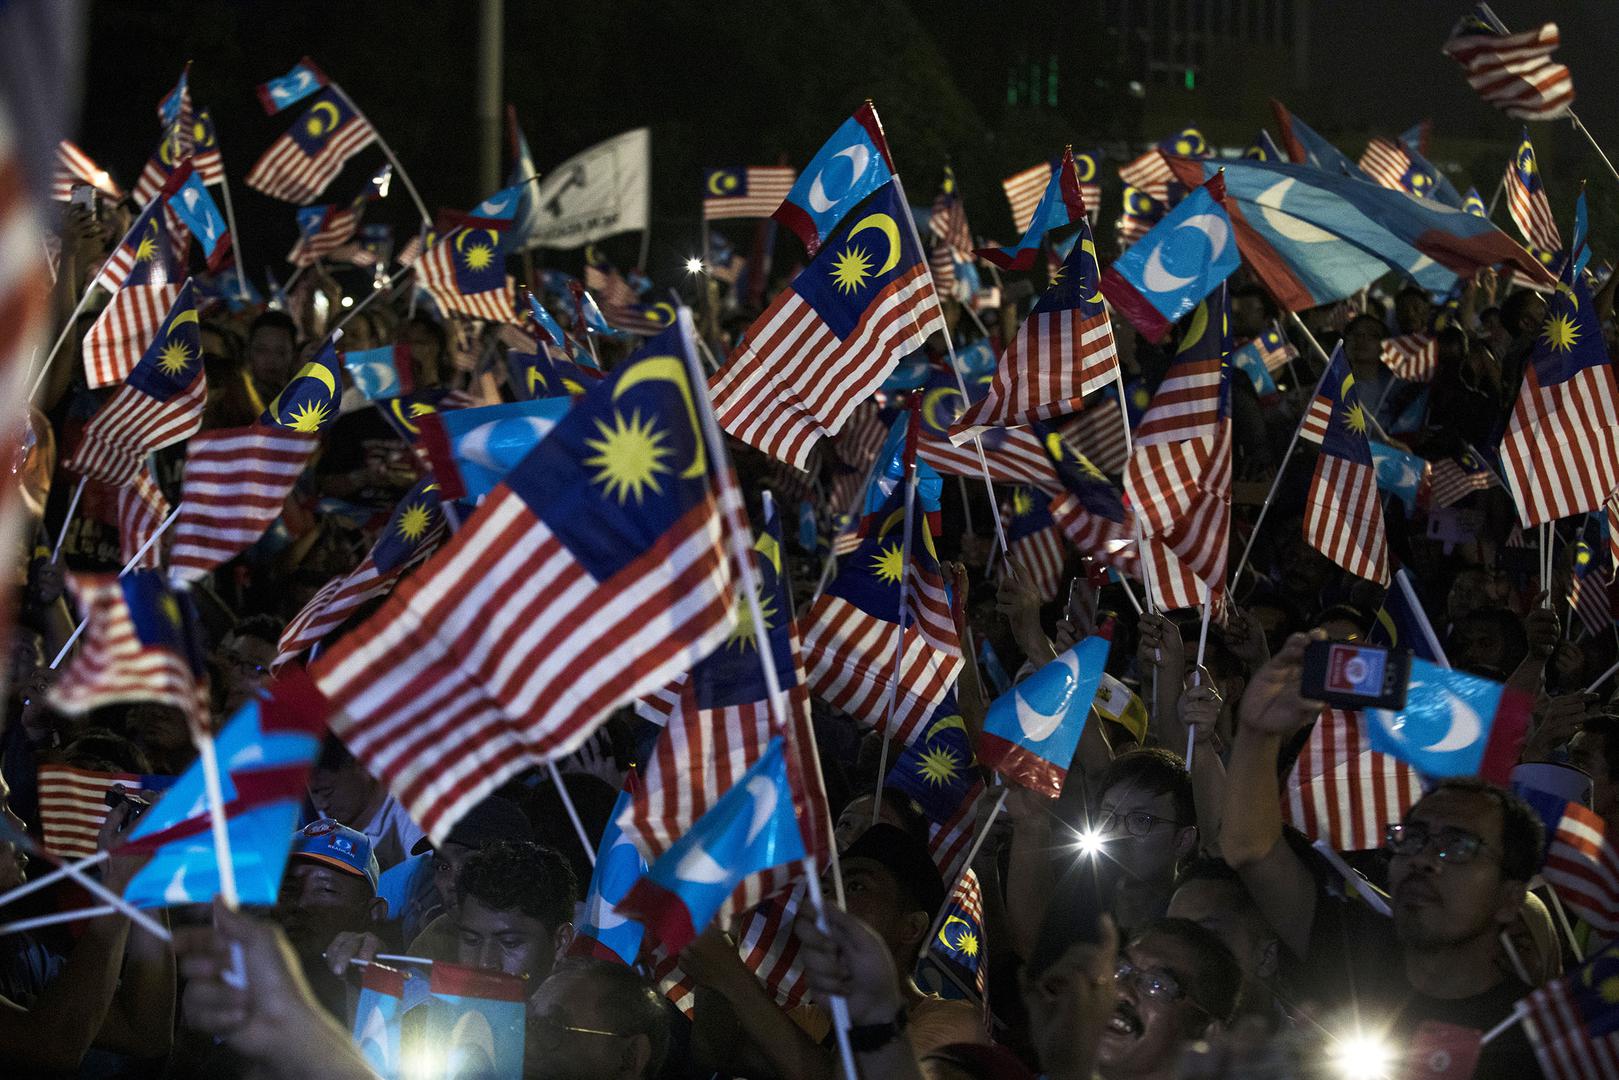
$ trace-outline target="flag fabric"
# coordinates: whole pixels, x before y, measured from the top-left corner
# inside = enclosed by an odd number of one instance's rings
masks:
[[[1077,242],[999,360],[986,394],[968,407],[951,431],[954,441],[961,442],[990,424],[1025,425],[1079,411],[1086,396],[1117,378],[1118,358],[1111,323],[1098,286],[1102,277],[1088,220],[1080,219]]]
[[[40,765],[38,771],[38,809],[43,849],[49,854],[65,859],[80,859],[96,854],[99,831],[110,809],[105,797],[120,788],[127,792],[164,790],[174,782],[174,777],[98,772],[55,763]]]
[[[159,572],[136,570],[122,576],[111,574],[68,574],[69,589],[88,627],[78,651],[49,691],[50,704],[69,715],[80,716],[108,703],[140,700],[166,705],[180,710],[193,725],[206,722],[210,708],[207,676],[194,608],[188,598],[167,588]]]
[[[1413,658],[1405,705],[1399,710],[1367,709],[1361,717],[1369,748],[1406,762],[1427,777],[1479,776],[1495,784],[1506,785],[1527,734],[1533,700],[1529,694],[1472,674]]]
[[[1573,565],[1568,594],[1568,605],[1591,635],[1604,634],[1613,623],[1614,617],[1609,592],[1609,582],[1605,577],[1602,566],[1596,562],[1591,545],[1583,538],[1574,545]]]
[[[1506,480],[1525,527],[1597,509],[1619,485],[1619,408],[1613,371],[1608,361],[1599,319],[1588,287],[1573,274],[1574,259],[1566,260],[1559,287],[1552,297],[1546,319],[1526,363],[1522,384],[1500,451]],[[1577,236],[1572,249],[1584,246]]]
[[[537,353],[511,349],[507,352],[507,384],[518,401],[556,397],[578,397],[603,377],[600,371],[565,357],[560,349],[542,342]]]
[[[1437,507],[1453,506],[1474,492],[1500,486],[1500,480],[1478,452],[1470,449],[1459,455],[1433,462],[1431,466],[1430,504]]]
[[[1363,733],[1360,713],[1327,707],[1316,722],[1291,773],[1284,796],[1284,812],[1291,824],[1313,839],[1322,839],[1341,852],[1377,849],[1382,844],[1387,826],[1401,821],[1408,810],[1422,797],[1422,787],[1416,770],[1399,759],[1368,749]]]
[[[1415,656],[1431,663],[1446,665],[1443,656],[1436,651],[1437,637],[1418,598],[1412,577],[1408,569],[1401,568],[1394,571],[1394,583],[1386,593],[1368,635],[1369,643],[1411,651]]]
[[[1007,198],[1015,230],[1020,234],[1028,230],[1037,208],[1056,169],[1053,163],[1046,162],[1025,169],[1002,180],[1001,184]],[[1087,198],[1086,205],[1091,205]]]
[[[971,256],[973,241],[952,167],[947,164],[944,168],[944,174],[940,191],[931,207],[928,220],[929,228],[935,239],[953,255],[955,261],[967,261]]]
[[[286,75],[273,78],[258,86],[257,95],[266,115],[272,115],[312,95],[328,83],[326,74],[306,55]]]
[[[357,1048],[381,1080],[429,1080],[475,1076],[485,1080],[517,1080],[522,1075],[526,1035],[526,999],[533,989],[521,976],[434,961],[428,974],[400,970],[373,962],[361,973],[361,992],[356,1004],[353,1036]]]
[[[396,591],[373,617],[319,658],[311,671],[341,712],[333,728],[435,841],[441,841],[462,814],[517,771],[568,754],[592,734],[614,706],[667,683],[722,643],[731,629],[731,580],[720,536],[718,501],[737,498],[708,456],[697,420],[689,316],[679,322],[576,401],[567,415],[504,480],[448,543]]]
[[[592,875],[583,903],[583,915],[575,923],[574,936],[568,950],[569,955],[583,955],[614,960],[632,968],[637,962],[645,930],[640,923],[619,913],[616,906],[647,870],[646,862],[630,838],[618,824],[618,819],[629,810],[637,785],[634,768],[626,774],[625,784],[605,825],[597,851]]]
[[[1604,937],[1610,939],[1619,934],[1619,852],[1607,836],[1605,822],[1601,817],[1579,803],[1568,802],[1555,827],[1548,832],[1546,861],[1541,873],[1556,889],[1568,908]]]
[[[1460,20],[1442,49],[1463,68],[1470,86],[1484,101],[1521,120],[1553,120],[1568,114],[1575,96],[1571,73],[1566,66],[1552,61],[1551,54],[1561,42],[1557,24],[1548,22],[1532,30],[1510,35],[1484,4]]]
[[[114,294],[83,339],[82,349],[88,386],[93,390],[122,382],[142,356],[178,296],[184,274],[171,245],[169,224],[161,199],[144,209],[123,240],[109,257],[94,282]]]
[[[1233,350],[1230,355],[1230,365],[1247,376],[1254,387],[1256,393],[1262,404],[1278,398],[1279,388],[1270,369],[1266,364],[1263,342],[1264,334]]]
[[[1510,216],[1532,249],[1551,254],[1561,251],[1563,246],[1528,133],[1524,127],[1516,155],[1506,168],[1504,183]]]
[[[377,133],[337,86],[326,85],[317,90],[309,107],[285,134],[275,141],[249,170],[243,181],[250,187],[274,198],[297,204],[307,204],[318,198],[351,157],[375,141]]]
[[[1436,171],[1401,143],[1381,137],[1371,139],[1358,162],[1359,168],[1380,186],[1420,197],[1426,197],[1436,193],[1439,183]]]
[[[353,239],[358,230],[366,207],[369,202],[385,197],[391,182],[391,166],[385,166],[370,182],[362,193],[346,205],[324,204],[299,208],[295,214],[299,232],[298,238],[286,259],[295,266],[311,266],[320,257],[332,257]],[[349,254],[350,262],[357,255],[356,251]]]
[[[1060,489],[1037,428],[991,428],[982,432],[978,443],[958,445],[951,441],[951,431],[968,405],[951,374],[935,369],[918,391],[922,399],[918,457],[943,475],[981,477],[986,463],[991,480],[998,483],[1030,484],[1052,491]],[[987,391],[988,379],[967,382],[968,398],[975,402]],[[981,462],[979,455],[980,446],[984,456]]]
[[[1145,740],[1149,723],[1145,704],[1138,695],[1111,674],[1103,673],[1093,707],[1101,718],[1119,724],[1139,743]]]
[[[943,910],[939,929],[925,951],[918,968],[919,978],[927,984],[930,991],[948,999],[959,999],[964,996],[957,987],[957,982],[974,990],[987,1009],[989,956],[987,951],[981,886],[977,873],[969,868],[955,884]],[[931,964],[946,965],[956,978],[929,978],[924,969]]]
[[[563,396],[428,413],[419,419],[420,446],[425,452],[429,466],[440,487],[440,496],[448,500],[479,499],[490,492],[550,432],[570,408],[571,398]]]
[[[1047,439],[1045,447],[1064,490],[1050,503],[1050,513],[1069,540],[1083,554],[1090,555],[1100,563],[1123,572],[1135,572],[1138,558],[1132,520],[1122,501],[1121,494],[1087,458],[1059,439]]]
[[[217,271],[230,263],[232,256],[230,232],[223,215],[190,160],[184,160],[164,188],[168,209],[178,217],[188,231],[202,246],[208,269]]]
[[[1211,151],[1201,133],[1196,128],[1186,128],[1175,136],[1159,143],[1134,160],[1119,167],[1118,172],[1125,185],[1139,190],[1156,202],[1167,205],[1170,200],[1170,185],[1174,180],[1174,174],[1168,167],[1165,154],[1200,157],[1209,155]]]
[[[857,205],[897,176],[880,122],[870,101],[865,103],[835,131],[797,178],[782,204],[770,216],[799,236],[811,258],[816,257],[822,245]],[[897,250],[899,241],[890,240],[890,248]]]
[[[1050,512],[1051,494],[1029,486],[1019,486],[1013,490],[1007,509],[1008,565],[1048,603],[1056,599],[1061,589],[1066,556],[1061,534]]]
[[[644,127],[625,132],[587,148],[553,168],[547,176],[525,189],[525,197],[535,209],[530,227],[524,230],[521,247],[576,248],[619,233],[646,230],[651,210],[651,130]]]
[[[1268,131],[1262,128],[1253,142],[1244,151],[1243,158],[1248,160],[1269,161],[1282,161],[1288,159],[1282,152]]]
[[[978,665],[988,688],[998,695],[1011,687],[1011,680],[993,647],[986,637],[979,642]]]
[[[1115,385],[1102,388],[1081,413],[1056,425],[1055,429],[1101,472],[1110,475],[1121,475],[1127,464],[1130,450],[1126,411],[1119,405],[1120,395]],[[1143,400],[1138,409],[1132,400],[1128,412],[1131,421],[1137,421],[1150,403],[1150,396],[1138,378],[1134,383]],[[1125,399],[1130,400],[1134,395],[1128,392]]]
[[[1280,145],[1286,153],[1286,159],[1294,164],[1305,165],[1325,174],[1360,180],[1369,179],[1360,168],[1330,142],[1290,111],[1279,100],[1271,99],[1271,106],[1281,134]]]
[[[182,482],[182,501],[170,553],[170,576],[177,584],[194,581],[253,544],[282,512],[285,501],[319,442],[320,435],[336,421],[342,377],[335,341],[329,338],[293,377],[254,424],[199,433],[189,441]]]
[[[542,344],[548,340],[550,344],[562,349],[568,349],[568,339],[563,329],[537,296],[531,291],[526,291],[527,303],[527,313]]]
[[[100,407],[85,426],[79,443],[62,465],[83,476],[114,486],[130,485],[152,452],[193,436],[200,428],[207,391],[193,287],[189,280],[181,288],[160,330],[118,390]]]
[[[1543,984],[1526,998],[1525,1031],[1547,1080],[1605,1080],[1619,1073],[1619,945],[1611,945],[1576,970]]]
[[[118,489],[116,511],[119,540],[119,557],[122,562],[143,569],[159,569],[163,564],[163,550],[159,543],[147,544],[169,515],[171,508],[154,475],[150,461],[135,474],[132,482]]]
[[[1300,428],[1299,436],[1321,446],[1311,481],[1304,518],[1305,541],[1349,572],[1384,585],[1388,582],[1387,543],[1372,456],[1366,433],[1367,418],[1340,342]],[[1325,418],[1324,431],[1311,424],[1312,416]]]
[[[1102,277],[1100,293],[1152,341],[1161,341],[1175,322],[1188,313],[1235,270],[1241,260],[1224,203],[1224,183],[1217,175],[1187,196],[1144,237],[1112,263]]]
[[[601,308],[600,315],[611,329],[648,336],[662,333],[674,320],[674,305],[665,302],[646,304],[641,301],[640,295],[618,271],[593,246],[586,250],[584,285],[599,296]]]
[[[748,330],[745,342],[709,381],[715,412],[726,433],[802,470],[819,440],[840,430],[860,403],[877,390],[899,359],[920,347],[944,322],[926,261],[905,221],[910,212],[897,180],[880,188],[827,234],[815,257]]]
[[[1396,496],[1404,504],[1407,516],[1413,515],[1428,501],[1430,486],[1430,469],[1427,461],[1392,445],[1369,439],[1368,446],[1371,453],[1376,482],[1380,491]]]
[[[416,265],[417,282],[445,314],[456,313],[494,322],[517,323],[515,288],[506,272],[508,233],[522,192],[510,187],[495,194],[467,214],[457,216],[443,233],[429,238],[425,252]]]
[[[789,167],[748,166],[712,168],[705,172],[703,195],[703,216],[705,221],[738,218],[770,218],[789,195],[796,179],[796,171]]]
[[[646,925],[669,950],[678,951],[705,929],[740,882],[752,874],[805,859],[807,852],[794,809],[782,738],[772,738],[759,758],[667,852],[657,860],[618,905],[620,911]]]
[[[1489,210],[1476,189],[1470,187],[1463,199],[1461,207],[1464,211],[1478,217],[1489,218]]]
[[[1013,782],[1053,798],[1060,795],[1106,663],[1110,645],[1111,626],[1073,646],[991,703],[984,720],[978,749],[985,765]]]
[[[905,794],[932,823],[947,824],[982,788],[971,738],[966,729],[954,691],[950,691],[933,713],[917,739],[901,748],[884,781],[884,787]]]
[[[367,400],[373,402],[406,396],[415,392],[414,363],[408,344],[401,341],[393,345],[363,350],[346,350],[341,353],[342,364],[356,390]]]
[[[132,195],[138,205],[144,207],[154,200],[176,168],[189,156],[197,174],[205,185],[224,183],[224,168],[215,130],[208,110],[203,110],[185,124],[175,123],[167,126],[159,143],[148,159],[133,188]]]
[[[283,629],[272,669],[277,669],[323,639],[369,601],[390,591],[398,580],[431,555],[446,535],[446,523],[441,509],[438,485],[431,476],[418,481],[396,507],[364,560],[350,572],[331,579]]]
[[[121,200],[124,194],[110,175],[73,142],[64,139],[58,143],[57,158],[58,167],[54,177],[51,198],[56,201],[67,202],[71,199],[72,189],[75,184],[85,184],[93,187],[110,199]]]
[[[1166,213],[1165,207],[1138,188],[1127,186],[1123,189],[1121,215],[1115,223],[1115,230],[1121,252],[1125,250],[1145,236],[1150,230]]]
[[[1090,225],[1094,228],[1098,220],[1101,197],[1101,187],[1098,177],[1101,154],[1097,152],[1075,152],[1073,156],[1080,194],[1086,209]]]
[[[1427,383],[1433,381],[1438,371],[1437,339],[1435,335],[1423,332],[1387,338],[1382,342],[1380,357],[1383,364],[1398,378],[1411,382]]]
[[[1079,192],[1079,184],[1072,148],[1067,148],[1052,172],[1019,242],[1011,248],[989,247],[977,249],[976,254],[1004,270],[1030,270],[1036,263],[1046,236],[1050,231],[1078,222],[1086,222],[1083,233],[1089,232],[1085,203]]]

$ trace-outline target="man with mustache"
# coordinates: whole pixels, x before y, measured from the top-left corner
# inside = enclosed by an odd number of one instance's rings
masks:
[[[1239,707],[1237,738],[1228,767],[1222,850],[1283,942],[1316,981],[1302,993],[1326,1005],[1354,1005],[1362,1031],[1408,1045],[1411,1030],[1427,1019],[1485,1031],[1507,1016],[1531,988],[1515,975],[1501,944],[1502,934],[1516,919],[1541,856],[1543,825],[1522,799],[1476,778],[1450,778],[1425,795],[1387,835],[1392,921],[1365,905],[1329,891],[1335,880],[1318,881],[1304,858],[1283,837],[1277,755],[1284,740],[1318,715],[1321,703],[1303,699],[1300,686],[1307,635],[1292,635],[1281,651],[1255,675]],[[1514,1025],[1483,1048],[1476,1076],[1536,1077],[1542,1074],[1521,1027]]]
[[[1120,952],[1114,971],[1115,1005],[1097,1043],[1097,1071],[1104,1080],[1148,1080],[1178,1076],[1181,1056],[1191,1042],[1211,1035],[1229,1023],[1236,1012],[1243,975],[1235,956],[1213,932],[1187,919],[1164,918],[1151,923]]]

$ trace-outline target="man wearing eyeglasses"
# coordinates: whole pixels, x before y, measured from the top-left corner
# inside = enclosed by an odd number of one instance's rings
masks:
[[[1166,913],[1179,863],[1196,851],[1198,831],[1191,779],[1180,758],[1168,750],[1153,748],[1130,751],[1111,762],[1096,782],[1099,797],[1093,822],[1103,844],[1096,868],[1112,881],[1111,911],[1122,933],[1129,933]]]
[[[571,957],[559,964],[529,1000],[523,1075],[526,1080],[637,1080],[658,1075],[670,1047],[670,1018],[660,996],[631,969],[613,962]]]
[[[1106,1080],[1139,1080],[1177,1076],[1179,1061],[1188,1044],[1229,1023],[1236,1011],[1242,980],[1240,964],[1216,934],[1188,920],[1167,918],[1152,922],[1121,950],[1114,971],[1115,1004],[1097,1046],[1097,1072]]]
[[[1254,678],[1239,708],[1239,731],[1228,767],[1222,848],[1225,859],[1239,871],[1253,898],[1315,985],[1300,990],[1327,1006],[1354,1006],[1363,1029],[1391,1040],[1406,1038],[1421,1021],[1432,1020],[1485,1031],[1507,1016],[1530,989],[1513,972],[1501,944],[1502,933],[1519,917],[1529,879],[1539,865],[1543,828],[1532,810],[1514,795],[1476,779],[1449,779],[1423,797],[1387,835],[1392,920],[1328,887],[1283,836],[1277,758],[1282,741],[1319,714],[1320,704],[1301,697],[1302,660],[1308,636],[1296,634]],[[1533,1077],[1541,1074],[1521,1027],[1514,1025],[1483,1048],[1476,1076]]]

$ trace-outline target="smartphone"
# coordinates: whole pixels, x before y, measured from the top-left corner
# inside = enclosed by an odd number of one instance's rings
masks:
[[[1405,706],[1411,663],[1411,652],[1363,644],[1324,641],[1311,643],[1306,649],[1303,662],[1302,691],[1305,697],[1323,701],[1330,705],[1351,709],[1378,708],[1397,710]]]
[[[121,787],[113,787],[104,794],[104,801],[109,808],[116,808],[121,804],[126,802],[132,805],[126,828],[134,823],[151,807],[152,803],[142,798],[130,794]]]
[[[84,207],[90,211],[92,219],[99,220],[99,202],[96,189],[92,185],[74,184],[70,193],[70,204]]]

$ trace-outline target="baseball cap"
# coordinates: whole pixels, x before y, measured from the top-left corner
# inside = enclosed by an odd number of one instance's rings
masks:
[[[367,880],[375,894],[380,876],[380,869],[369,837],[332,819],[323,818],[309,823],[295,834],[291,857],[300,857],[327,864]]]
[[[489,796],[471,808],[450,830],[445,842],[476,849],[480,848],[487,842],[500,840],[531,841],[535,839],[531,823],[515,802],[499,796]],[[412,846],[410,854],[414,856],[430,851],[434,846],[425,835]]]
[[[947,899],[945,886],[938,869],[924,842],[912,834],[886,822],[880,822],[869,827],[840,857],[845,862],[860,858],[874,860],[895,877],[902,888],[919,908],[926,911],[930,919],[935,918]]]

